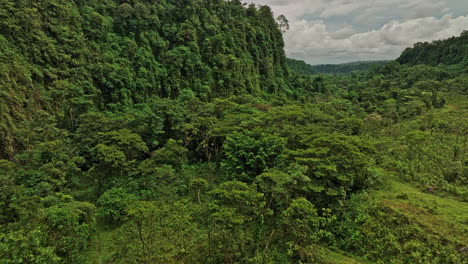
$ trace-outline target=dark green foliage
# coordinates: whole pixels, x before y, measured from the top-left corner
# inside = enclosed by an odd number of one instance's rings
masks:
[[[235,133],[227,137],[223,147],[226,158],[222,163],[223,168],[225,168],[230,179],[234,179],[246,182],[252,182],[255,177],[265,171],[276,166],[281,165],[282,159],[282,155],[285,145],[285,140],[276,136],[265,134],[257,131],[246,133]]]
[[[189,6],[185,3],[174,1],[135,1],[123,3],[115,0],[101,2],[50,0],[38,2],[5,0],[0,3],[2,26],[0,32],[0,69],[2,92],[0,99],[2,117],[0,157],[11,157],[16,151],[13,135],[16,129],[15,123],[26,120],[34,110],[40,108],[56,114],[60,127],[76,128],[79,115],[91,109],[115,109],[117,105],[127,107],[148,101],[153,96],[177,98],[183,90],[181,101],[188,99],[187,91],[193,91],[194,95],[203,100],[236,94],[260,94],[264,93],[285,94],[286,83],[283,78],[287,77],[282,35],[269,7],[245,7],[236,1],[191,1]]]
[[[389,63],[389,61],[360,61],[356,62],[347,63],[339,64],[333,64],[313,65],[312,70],[317,73],[328,74],[343,74],[350,73],[354,71],[367,71],[376,69],[385,65]]]
[[[303,61],[289,58],[287,58],[286,62],[288,63],[287,64],[293,72],[295,72],[299,74],[307,74],[311,75],[316,73],[312,66]]]
[[[180,170],[183,165],[187,163],[187,156],[188,150],[179,144],[181,143],[171,139],[170,139],[163,148],[157,150],[152,153],[151,161],[155,164],[163,164],[170,165],[174,168]]]
[[[0,171],[3,173],[0,173],[0,224],[5,224],[13,221],[18,217],[18,213],[15,209],[10,206],[10,202],[11,204],[15,198],[15,194],[18,192],[19,186],[15,185],[15,181],[11,174],[15,167],[14,163],[4,160],[0,160]]]

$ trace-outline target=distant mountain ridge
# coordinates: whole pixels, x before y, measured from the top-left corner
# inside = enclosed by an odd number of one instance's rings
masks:
[[[468,64],[468,30],[464,30],[460,36],[454,36],[447,39],[437,40],[430,42],[421,42],[415,43],[413,47],[409,47],[396,59],[397,63],[411,65],[424,64],[433,66],[441,64],[447,65],[462,64]],[[364,71],[383,66],[392,61],[391,60],[371,61],[360,61],[337,64],[329,64],[311,65],[301,60],[287,58],[286,62],[290,69],[295,72],[301,74],[341,74],[350,73],[353,71]]]
[[[361,61],[351,62],[339,64],[328,64],[314,65],[310,65],[305,62],[300,60],[292,59],[288,58],[287,63],[291,70],[297,73],[302,74],[343,74],[350,73],[354,71],[365,71],[380,67],[385,65],[390,62],[389,60],[375,61]]]

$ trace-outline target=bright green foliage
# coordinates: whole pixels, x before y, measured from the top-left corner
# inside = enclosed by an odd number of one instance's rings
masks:
[[[178,99],[180,102],[184,102],[192,99],[195,98],[195,95],[192,90],[188,89],[183,89],[185,90],[182,90],[178,98]]]
[[[25,229],[14,232],[6,232],[2,230],[0,233],[0,262],[7,264],[27,263],[36,264],[44,264],[49,263],[54,264],[63,263],[60,258],[56,255],[52,246],[47,246],[47,237],[44,230],[37,229],[31,230],[23,230]]]
[[[112,224],[118,224],[122,223],[126,220],[127,216],[127,209],[131,204],[137,200],[135,196],[129,193],[122,188],[114,188],[107,191],[101,195],[97,201],[97,205],[99,206],[99,215],[106,221]]]
[[[366,187],[366,182],[369,176],[369,169],[370,161],[365,155],[372,152],[372,147],[362,140],[354,137],[335,135],[324,135],[314,138],[310,138],[302,143],[307,147],[304,149],[300,149],[290,152],[289,156],[299,163],[308,167],[306,174],[312,180],[309,186],[310,190],[315,201],[326,205],[335,203],[341,199],[346,199],[349,194]]]
[[[397,263],[466,263],[466,255],[457,253],[454,249],[460,243],[467,242],[462,238],[466,232],[462,230],[452,216],[444,220],[445,215],[435,208],[443,205],[438,202],[446,202],[441,198],[437,198],[436,204],[434,198],[425,199],[427,194],[418,193],[413,190],[408,194],[408,187],[402,185],[392,190],[392,194],[379,201],[367,195],[353,196],[345,211],[343,221],[339,228],[339,232],[344,236],[342,242],[345,249],[357,252],[361,255],[373,260],[377,263],[386,263],[391,261]],[[424,207],[420,207],[413,203],[417,199],[423,203],[427,203]],[[434,210],[438,213],[432,214],[426,210]],[[460,237],[464,242],[459,241]],[[441,239],[445,243],[440,243]]]
[[[212,201],[209,205],[210,211],[210,223],[215,228],[216,232],[212,238],[212,247],[216,246],[216,250],[213,261],[215,263],[224,262],[245,261],[249,256],[263,241],[261,241],[263,225],[262,220],[265,216],[271,213],[265,206],[262,193],[257,192],[253,187],[245,183],[237,181],[229,181],[222,184],[217,188],[211,191]]]
[[[101,134],[102,138],[101,142],[91,149],[92,160],[94,165],[91,170],[96,177],[97,178],[93,179],[96,184],[96,190],[98,194],[102,193],[102,190],[113,183],[119,181],[128,174],[129,165],[134,163],[136,158],[148,151],[146,145],[137,134],[133,134],[127,130],[121,130]]]
[[[203,240],[197,236],[197,226],[193,221],[189,206],[178,202],[172,205],[157,206],[156,204],[149,202],[135,202],[127,210],[128,217],[131,221],[124,225],[121,230],[119,239],[121,243],[119,255],[120,259],[118,263],[193,263],[199,263],[200,259],[200,253],[196,249],[202,246]]]
[[[226,157],[222,164],[231,179],[235,179],[247,182],[252,182],[254,177],[268,169],[280,165],[282,161],[282,155],[285,145],[285,140],[279,137],[262,133],[257,131],[246,133],[234,133],[227,138],[223,146]]]
[[[14,228],[14,223],[7,226],[2,226],[2,231],[0,237],[0,259],[2,263],[36,263],[40,264],[51,263],[82,263],[84,259],[81,253],[88,248],[89,243],[91,239],[95,234],[95,226],[94,215],[95,207],[91,203],[71,201],[69,197],[62,195],[58,195],[54,197],[48,197],[50,201],[63,200],[55,205],[40,210],[37,215],[27,216],[23,214],[21,220],[29,224],[22,223],[25,228],[20,229]]]
[[[315,209],[314,205],[307,200],[303,198],[299,198],[292,201],[288,209],[285,210],[282,215],[283,219],[283,223],[289,230],[290,235],[292,240],[296,243],[307,244],[317,242],[319,239],[318,235],[319,222],[317,210]]]
[[[332,220],[328,215],[325,217],[320,217],[313,204],[304,198],[300,198],[292,201],[289,207],[282,214],[282,224],[285,229],[285,239],[292,255],[292,260],[296,262],[297,261],[308,263],[309,262],[314,262],[319,254],[318,248],[314,246],[321,238],[328,235],[326,231],[320,228],[326,223]]]
[[[295,184],[293,177],[287,173],[280,171],[273,170],[263,173],[256,177],[255,182],[261,192],[265,194],[265,199],[267,202],[267,208],[273,209],[276,212],[280,212],[286,208],[291,200],[292,193],[290,188],[294,186]]]
[[[364,121],[361,119],[353,118],[349,117],[345,117],[345,118],[339,120],[338,126],[339,126],[342,133],[346,135],[358,135],[362,133],[364,129],[365,125]]]
[[[71,263],[83,261],[82,251],[87,249],[89,242],[94,235],[95,231],[95,223],[94,218],[95,206],[89,203],[83,202],[71,202],[69,203],[56,205],[46,209],[45,212],[45,220],[46,224],[49,228],[47,232],[49,241],[56,247],[56,254],[65,262]]]
[[[256,177],[255,183],[260,191],[265,194],[265,199],[267,203],[267,208],[272,209],[275,214],[281,214],[289,205],[294,198],[299,197],[308,193],[307,187],[310,183],[311,179],[303,174],[307,171],[307,167],[296,164],[291,164],[285,171],[273,170],[263,173]]]
[[[227,223],[227,227],[234,227],[234,225],[241,225],[252,221],[262,213],[262,209],[265,204],[262,200],[263,194],[257,192],[246,183],[235,181],[230,181],[224,183],[217,188],[211,191],[210,193],[213,197],[215,202],[212,205],[213,210],[215,211],[212,216],[215,220],[221,223]],[[226,217],[222,215],[231,215],[231,217]]]

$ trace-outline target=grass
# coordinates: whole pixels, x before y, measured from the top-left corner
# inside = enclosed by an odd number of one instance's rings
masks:
[[[438,195],[437,191],[434,193],[430,193],[425,190],[421,190],[409,184],[394,180],[389,180],[390,188],[386,190],[378,191],[375,197],[380,200],[386,205],[396,211],[403,214],[414,223],[422,227],[429,232],[436,234],[462,245],[468,245],[468,203],[457,200],[453,197],[447,196],[443,197]]]
[[[412,216],[420,216],[417,221],[424,222],[422,219],[435,223],[452,223],[462,229],[466,233],[468,222],[468,203],[464,202],[462,197],[449,193],[442,187],[431,193],[424,189],[415,186],[425,186],[421,183],[415,183],[414,187],[411,183],[405,183],[396,179],[393,175],[387,184],[389,187],[376,193],[383,201],[392,208]],[[419,129],[419,122],[430,116],[435,120],[446,124],[455,131],[430,131],[430,133],[436,135],[440,134],[444,136],[445,141],[439,144],[444,144],[449,141],[455,141],[465,148],[464,154],[467,146],[463,144],[463,134],[457,135],[457,133],[463,133],[462,128],[468,128],[466,125],[468,114],[468,95],[445,93],[444,96],[447,100],[447,105],[443,108],[430,110],[424,114],[404,121],[399,124],[400,136],[404,136],[406,133]],[[406,144],[397,139],[383,135],[379,138],[385,146],[391,146],[396,149]],[[465,190],[466,186],[458,186],[459,189]],[[406,199],[398,199],[395,197],[402,197]],[[444,149],[439,151],[452,151]],[[390,134],[387,130],[385,133]]]
[[[346,253],[338,252],[333,250],[327,249],[325,249],[325,251],[319,263],[324,264],[368,264],[371,262],[365,261],[356,257],[351,257],[344,254]]]
[[[88,249],[85,259],[87,260],[84,264],[98,264],[109,263],[107,260],[111,259],[113,251],[112,248],[114,237],[114,232],[110,231],[103,225],[97,224],[97,234],[92,243],[93,247]]]

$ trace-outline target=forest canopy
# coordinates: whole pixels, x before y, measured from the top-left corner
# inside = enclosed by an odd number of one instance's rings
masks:
[[[466,263],[468,199],[468,82],[466,62],[466,35],[415,47],[404,52],[398,60],[362,68],[358,65],[333,66],[332,70],[346,69],[346,74],[318,74],[304,62],[286,59],[282,32],[288,28],[287,17],[279,16],[276,20],[269,6],[246,5],[240,1],[206,0],[72,0],[0,0],[0,264],[187,263]]]

